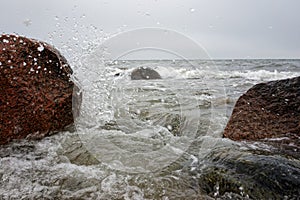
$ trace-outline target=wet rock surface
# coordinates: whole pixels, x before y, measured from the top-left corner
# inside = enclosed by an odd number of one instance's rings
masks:
[[[299,161],[289,159],[275,155],[257,155],[249,152],[237,153],[230,155],[215,151],[209,155],[206,163],[198,168],[197,174],[200,174],[198,180],[199,186],[204,192],[213,197],[218,197],[231,196],[238,193],[241,199],[298,199],[300,195],[299,184],[300,186],[300,165]]]
[[[141,67],[139,68],[138,68],[132,71],[131,76],[131,80],[142,80],[157,79],[161,79],[161,77],[159,73],[154,70],[150,68],[145,67]]]
[[[252,199],[298,199],[300,195],[299,185],[300,175],[299,150],[300,152],[300,77],[293,78],[257,84],[251,88],[243,95],[238,100],[235,106],[231,117],[224,131],[223,136],[236,141],[244,141],[238,144],[248,151],[242,150],[239,153],[227,154],[212,152],[210,157],[215,157],[202,168],[199,182],[206,193],[219,196],[230,193],[239,194],[244,197]],[[219,189],[217,192],[215,183],[219,184]]]
[[[65,58],[53,47],[45,43],[36,40],[14,35],[1,35],[0,38],[0,123],[0,144],[4,144],[14,139],[29,138],[40,138],[51,133],[61,130],[73,123],[72,104],[72,96],[74,84],[70,79],[72,71]]]
[[[286,153],[295,157],[299,158],[300,144],[300,77],[296,77],[294,78],[268,82],[255,85],[239,98],[236,104],[231,117],[224,131],[224,137],[234,140],[248,140],[255,141],[259,140],[277,147]]]

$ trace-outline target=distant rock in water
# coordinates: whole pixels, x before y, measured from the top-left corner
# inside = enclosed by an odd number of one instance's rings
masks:
[[[157,79],[161,79],[161,77],[159,73],[152,69],[147,67],[140,67],[132,71],[131,76],[131,80],[142,80]]]
[[[32,138],[40,138],[60,130],[73,123],[72,104],[72,100],[73,88],[76,87],[70,79],[72,71],[65,58],[53,47],[48,44],[36,40],[14,35],[1,35],[0,38],[0,128],[0,144],[5,144],[13,139]]]
[[[297,77],[289,79],[281,80],[258,84],[251,88],[243,95],[239,98],[236,104],[231,117],[224,131],[224,137],[234,140],[256,140],[270,138],[283,138],[279,142],[281,144],[286,143],[288,147],[291,141],[295,147],[294,151],[300,148],[300,144],[299,140],[300,136],[300,77]]]

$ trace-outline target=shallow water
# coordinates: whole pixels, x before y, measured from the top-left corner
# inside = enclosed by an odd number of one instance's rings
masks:
[[[87,59],[85,65],[90,65],[94,72],[84,67],[73,69],[82,89],[83,95],[81,114],[76,120],[76,131],[64,132],[36,141],[17,141],[2,147],[0,153],[0,199],[215,199],[239,199],[275,198],[297,199],[297,188],[300,178],[300,164],[299,159],[281,154],[272,146],[262,143],[253,143],[235,142],[222,138],[222,132],[229,118],[237,98],[255,84],[260,82],[300,76],[300,60],[191,60],[119,61],[110,63]],[[137,67],[150,67],[158,71],[163,76],[161,80],[130,81],[130,72]]]

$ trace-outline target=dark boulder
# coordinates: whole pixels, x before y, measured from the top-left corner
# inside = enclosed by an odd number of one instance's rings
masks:
[[[218,199],[238,199],[240,198],[224,198],[224,197],[238,194],[241,198],[240,199],[298,199],[300,192],[299,188],[300,180],[300,164],[298,161],[278,156],[266,155],[257,155],[245,152],[228,154],[218,149],[212,151],[205,160],[205,162],[202,167],[194,172],[199,176],[198,181],[199,186],[204,194],[207,194]]]
[[[296,77],[294,78],[268,82],[255,85],[239,98],[235,106],[231,117],[224,131],[223,136],[235,140],[261,141],[276,146],[284,152],[299,157],[300,143],[300,77]]]
[[[31,138],[29,137],[40,138],[49,134],[63,129],[73,123],[72,100],[73,88],[76,87],[70,79],[72,71],[65,58],[53,47],[48,44],[36,40],[14,35],[2,35],[0,38],[0,127],[0,144],[4,144],[14,139]]]
[[[140,67],[132,71],[131,76],[131,80],[142,80],[157,79],[161,79],[161,77],[159,73],[152,69],[147,67]]]

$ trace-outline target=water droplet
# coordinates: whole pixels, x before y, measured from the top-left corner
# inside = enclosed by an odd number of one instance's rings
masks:
[[[196,11],[195,10],[194,8],[190,8],[190,12],[192,13]]]
[[[30,19],[25,19],[23,22],[24,25],[28,27],[29,26],[33,23],[32,22]]]
[[[57,16],[55,16],[55,20],[58,21],[59,19],[59,17]]]
[[[69,17],[68,19],[67,15],[64,19],[65,22],[68,22]]]
[[[167,125],[167,128],[170,132],[173,128],[171,125]]]
[[[44,46],[42,45],[41,45],[37,48],[39,52],[42,52],[44,50]]]

